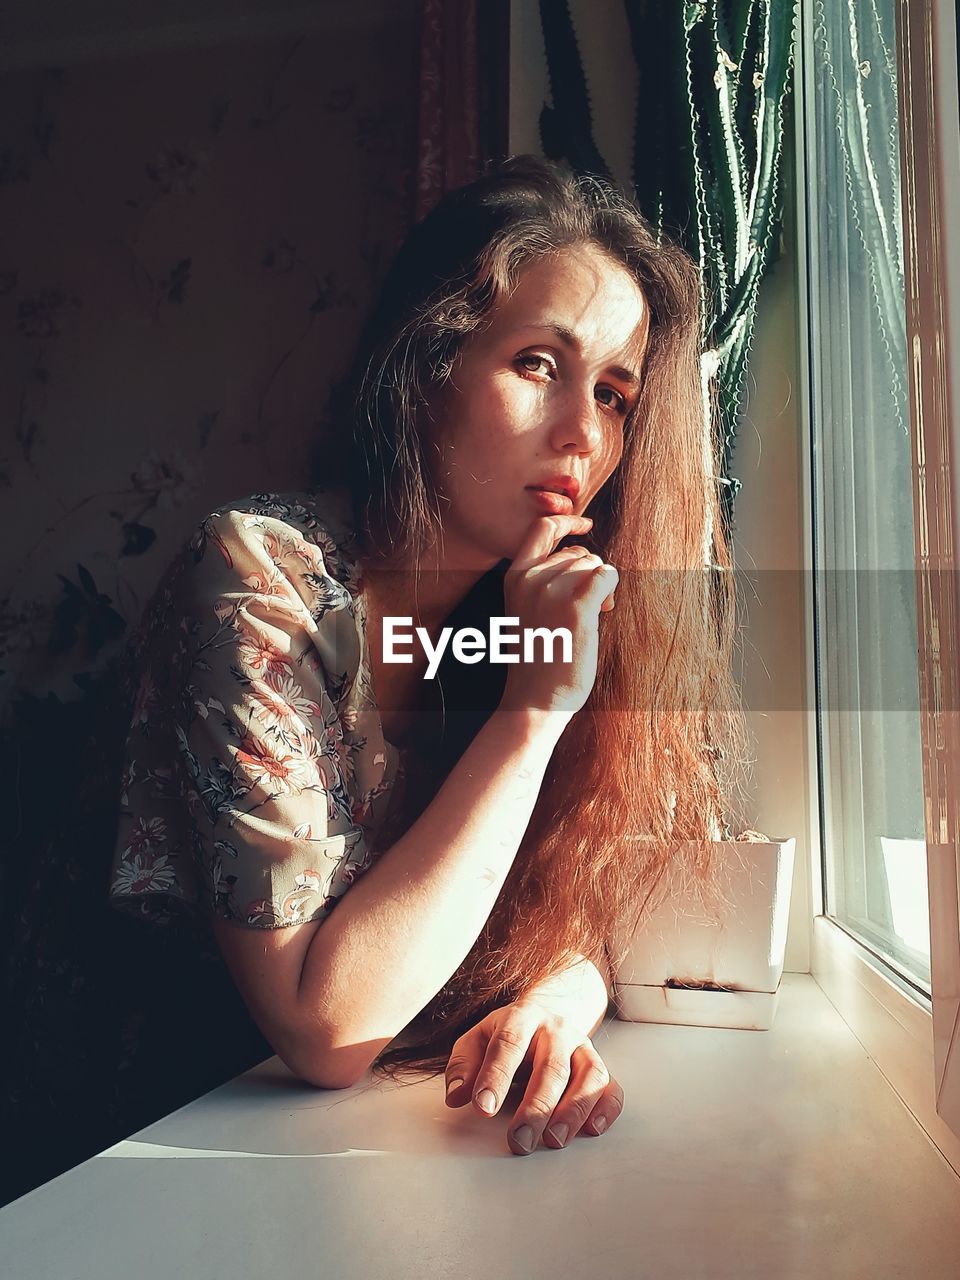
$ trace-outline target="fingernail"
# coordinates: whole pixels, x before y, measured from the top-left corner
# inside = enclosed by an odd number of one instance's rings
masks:
[[[594,1130],[598,1135],[603,1133],[606,1129],[607,1125],[607,1119],[602,1115],[595,1118],[594,1123]]]
[[[462,1079],[454,1079],[449,1081],[446,1087],[446,1096],[449,1096],[453,1091],[464,1083]]]
[[[565,1124],[558,1124],[547,1131],[560,1146],[565,1146],[569,1133],[569,1126]]]
[[[497,1105],[497,1100],[495,1094],[489,1089],[483,1089],[477,1096],[476,1101],[478,1106],[485,1112],[491,1115],[495,1112]]]
[[[532,1128],[527,1125],[523,1125],[512,1133],[513,1141],[527,1153],[531,1152],[533,1144],[533,1135]]]

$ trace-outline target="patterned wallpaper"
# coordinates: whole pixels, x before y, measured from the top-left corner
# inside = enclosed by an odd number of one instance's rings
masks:
[[[128,718],[116,660],[162,572],[202,516],[225,501],[267,489],[300,489],[322,480],[322,462],[339,434],[328,410],[329,392],[350,354],[374,285],[413,216],[418,125],[419,21],[417,0],[401,0],[385,19],[357,6],[327,29],[75,63],[61,70],[9,71],[0,77],[0,498],[3,538],[0,547],[0,773],[10,785],[0,845],[0,995],[11,1040],[0,1066],[0,1126],[21,1155],[0,1173],[2,1204],[265,1056],[234,990],[225,988],[203,956],[120,918],[106,903],[107,871],[117,819],[120,752]]]
[[[118,650],[169,559],[199,518],[222,501],[264,489],[296,489],[312,482],[312,466],[335,430],[326,410],[329,387],[344,367],[374,284],[412,217],[417,120],[417,5],[405,0],[385,19],[285,37],[131,56],[55,70],[7,72],[0,82],[0,407],[6,427],[0,440],[0,490],[4,535],[0,552],[0,702],[16,688],[70,702],[84,681]]]

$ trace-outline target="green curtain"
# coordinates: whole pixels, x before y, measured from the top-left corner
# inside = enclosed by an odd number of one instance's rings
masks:
[[[704,284],[704,382],[705,426],[720,462],[722,514],[729,532],[740,481],[729,473],[742,405],[742,394],[759,288],[778,244],[781,212],[780,160],[796,15],[796,0],[624,0],[639,81],[635,108],[632,180],[639,205],[653,226],[678,238],[702,267]],[[541,114],[541,139],[546,156],[567,160],[577,171],[610,174],[593,138],[589,93],[567,0],[540,0],[540,10],[553,102]],[[711,408],[715,386],[717,413]]]

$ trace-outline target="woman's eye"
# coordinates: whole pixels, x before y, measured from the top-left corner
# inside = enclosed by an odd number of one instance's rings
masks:
[[[627,403],[624,397],[620,393],[609,387],[598,387],[597,392],[598,398],[604,396],[609,396],[610,400],[600,400],[607,407],[613,409],[621,415],[625,416],[627,411]]]
[[[544,372],[551,376],[555,373],[555,368],[552,363],[545,356],[536,354],[527,354],[517,357],[516,363],[526,371],[531,373]]]

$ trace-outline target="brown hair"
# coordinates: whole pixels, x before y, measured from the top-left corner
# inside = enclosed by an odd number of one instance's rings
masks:
[[[709,888],[715,861],[714,841],[729,835],[748,739],[732,673],[735,599],[716,486],[716,431],[706,466],[700,362],[703,333],[699,270],[681,247],[653,233],[629,198],[605,180],[571,174],[535,157],[518,156],[495,166],[476,181],[446,196],[406,239],[385,280],[381,299],[368,327],[352,386],[355,429],[351,480],[360,542],[415,560],[440,534],[438,494],[428,465],[422,415],[428,394],[449,379],[460,350],[530,263],[577,245],[596,245],[635,278],[646,300],[650,319],[639,400],[627,423],[622,460],[589,509],[594,522],[589,543],[620,573],[615,612],[601,616],[599,668],[593,692],[554,750],[534,813],[498,900],[470,954],[416,1022],[427,1027],[423,1043],[382,1053],[375,1066],[383,1073],[442,1071],[455,1039],[492,1010],[584,955],[603,968],[618,924],[638,923],[668,868],[685,858],[696,881]],[[714,572],[704,568],[704,546],[712,553]]]

